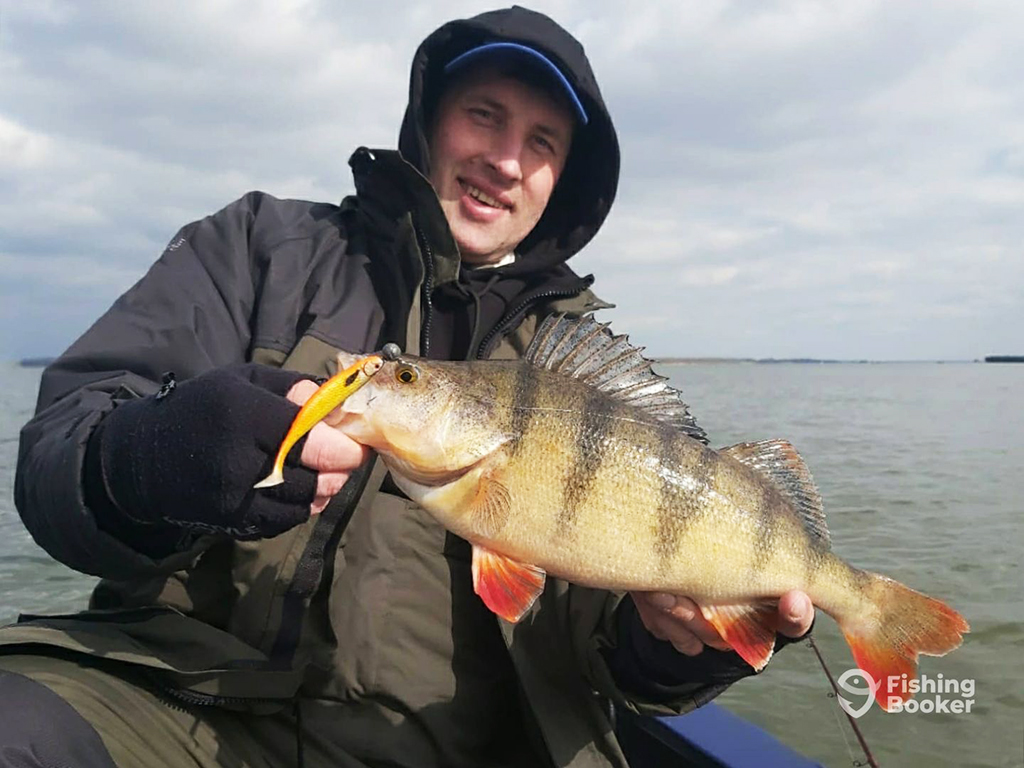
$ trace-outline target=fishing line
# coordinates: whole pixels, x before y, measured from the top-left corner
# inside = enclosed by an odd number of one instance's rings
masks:
[[[879,765],[875,759],[867,743],[854,718],[844,710],[847,718],[867,760],[867,764],[873,768],[879,768]],[[839,697],[840,693],[836,683],[824,659],[813,638],[809,636],[808,641],[829,681],[835,696]],[[854,766],[861,766],[865,764],[853,759]],[[845,741],[846,737],[844,731],[840,729]],[[847,747],[853,757],[847,741]]]
[[[839,707],[829,707],[836,722],[837,730],[841,735],[844,741],[844,744],[850,757],[851,765],[855,768],[861,768],[867,764],[857,758],[854,753],[846,732],[846,730],[843,726],[839,716]],[[836,694],[831,692],[827,694],[829,698],[834,698]]]

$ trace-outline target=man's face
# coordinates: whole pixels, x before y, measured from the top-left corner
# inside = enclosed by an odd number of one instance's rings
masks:
[[[540,220],[563,168],[572,140],[573,118],[568,108],[544,92],[494,70],[482,70],[455,84],[440,97],[431,138],[431,181],[437,193],[455,239],[466,263],[482,264],[497,262],[514,249]]]

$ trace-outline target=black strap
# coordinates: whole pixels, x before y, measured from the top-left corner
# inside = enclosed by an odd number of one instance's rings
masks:
[[[304,613],[310,599],[320,584],[327,554],[337,548],[341,536],[351,519],[363,493],[376,493],[378,488],[367,487],[378,457],[374,456],[365,464],[353,472],[341,490],[318,516],[284,597],[279,630],[269,656],[276,667],[286,668],[291,665],[300,639]]]

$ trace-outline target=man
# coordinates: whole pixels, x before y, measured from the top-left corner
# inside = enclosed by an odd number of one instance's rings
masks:
[[[586,313],[605,306],[564,263],[596,234],[614,198],[618,172],[617,139],[585,55],[577,42],[548,18],[517,7],[446,24],[417,50],[399,152],[360,150],[351,157],[357,193],[337,207],[250,195],[178,233],[156,265],[44,374],[37,413],[22,434],[15,499],[28,528],[50,553],[77,569],[104,576],[85,614],[31,620],[0,632],[1,765],[107,765],[624,766],[606,703],[648,711],[681,711],[703,702],[752,670],[729,651],[686,599],[658,595],[627,598],[551,579],[531,612],[517,626],[498,621],[472,592],[469,549],[401,494],[366,450],[324,426],[313,429],[279,489],[253,491],[292,416],[315,386],[309,378],[330,374],[337,349],[370,350],[394,340],[411,353],[442,359],[521,357],[539,321],[552,312]],[[803,595],[789,595],[782,604],[783,633],[797,637],[809,627],[812,610]]]

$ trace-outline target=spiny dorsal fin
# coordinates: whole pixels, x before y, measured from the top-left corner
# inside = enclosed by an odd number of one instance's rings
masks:
[[[820,540],[826,547],[830,547],[830,536],[826,523],[820,494],[806,465],[793,446],[786,440],[768,440],[764,441],[741,443],[720,450],[768,478],[786,498],[792,501],[802,520],[807,531]]]
[[[599,323],[591,317],[574,317],[553,314],[544,320],[526,353],[526,360],[537,366],[575,378],[604,392],[615,399],[641,409],[652,417],[683,431],[689,436],[707,445],[708,441],[705,431],[698,426],[680,392],[667,384],[667,379],[652,370],[650,361],[642,356],[642,349],[631,345],[625,335],[614,336],[606,324]]]

